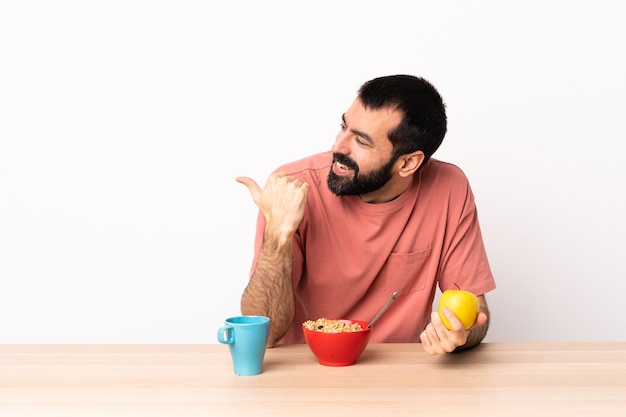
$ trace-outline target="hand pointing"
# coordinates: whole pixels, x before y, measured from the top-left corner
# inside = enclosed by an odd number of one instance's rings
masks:
[[[290,237],[295,232],[303,217],[307,196],[310,188],[309,184],[284,172],[277,172],[270,175],[263,189],[252,179],[248,177],[237,177],[236,181],[245,185],[248,189],[255,203],[264,215],[268,231],[277,233],[277,236]]]

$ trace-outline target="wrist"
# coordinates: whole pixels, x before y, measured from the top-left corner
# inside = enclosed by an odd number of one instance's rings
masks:
[[[291,249],[291,244],[293,237],[294,231],[290,229],[282,228],[278,228],[266,227],[264,235],[264,239],[265,245],[277,250],[287,248]]]

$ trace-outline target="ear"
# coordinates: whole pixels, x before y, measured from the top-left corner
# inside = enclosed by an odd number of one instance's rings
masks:
[[[425,158],[423,151],[415,151],[415,152],[401,156],[398,160],[400,163],[399,171],[399,175],[403,177],[407,177],[414,174],[422,164]]]

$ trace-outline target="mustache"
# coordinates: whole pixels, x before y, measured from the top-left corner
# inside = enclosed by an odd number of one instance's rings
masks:
[[[355,173],[358,172],[359,168],[357,163],[353,160],[347,156],[339,153],[333,153],[333,164],[334,162],[338,162],[341,164],[346,166],[355,171]]]

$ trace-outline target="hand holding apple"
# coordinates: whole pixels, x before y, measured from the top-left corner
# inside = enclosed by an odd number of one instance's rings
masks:
[[[446,307],[452,311],[463,325],[466,330],[470,328],[475,323],[479,310],[479,302],[477,297],[472,293],[468,291],[462,290],[457,285],[457,289],[446,290],[442,294],[439,301],[438,313],[443,323],[448,330],[452,328],[448,320],[443,313],[442,309]]]

